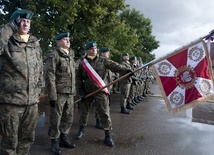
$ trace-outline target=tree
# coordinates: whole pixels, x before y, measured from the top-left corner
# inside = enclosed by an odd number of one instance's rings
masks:
[[[158,48],[159,46],[159,41],[155,40],[155,38],[152,34],[152,29],[151,20],[147,18],[145,18],[143,14],[138,11],[134,9],[130,10],[131,9],[126,9],[120,13],[120,17],[122,21],[125,21],[126,25],[130,26],[131,28],[136,30],[136,34],[138,37],[138,43],[132,48],[132,52],[135,56],[140,57],[141,57],[143,62],[146,63],[149,61],[153,60],[155,57],[155,55],[150,53],[153,51],[153,50]]]
[[[71,47],[74,49],[76,57],[80,57],[80,52],[84,50],[85,44],[90,41],[96,41],[98,44],[98,48],[104,46],[108,46],[111,50],[111,58],[114,60],[119,61],[123,52],[128,52],[131,54],[138,53],[142,54],[139,50],[142,46],[140,41],[146,38],[139,35],[140,31],[132,25],[127,22],[127,18],[121,18],[119,12],[123,11],[126,7],[124,4],[124,0],[111,1],[101,0],[92,1],[86,0],[18,0],[0,0],[0,6],[3,10],[4,14],[0,14],[0,18],[4,19],[0,23],[6,23],[10,16],[13,11],[17,8],[28,9],[34,12],[35,15],[33,16],[31,33],[38,37],[43,51],[44,57],[48,55],[50,51],[55,45],[54,36],[59,33],[64,32],[71,32]],[[151,50],[155,46],[150,44],[142,47]],[[154,40],[148,35],[145,41]],[[133,18],[139,17],[142,15],[133,14]],[[146,53],[142,53],[149,57],[152,54]],[[152,31],[150,30],[148,33]]]
[[[40,39],[40,43],[43,51],[43,53],[45,56],[50,52],[51,48],[50,44],[54,43],[54,36],[59,33],[69,31],[68,27],[68,23],[73,23],[78,9],[79,9],[78,0],[34,0],[36,1],[30,0],[21,0],[23,1],[17,0],[18,1],[12,0],[6,0],[1,2],[0,4],[2,7],[5,14],[1,14],[0,17],[4,20],[0,22],[6,23],[13,12],[18,8],[31,10],[34,14],[31,26],[32,28],[31,33],[35,35]]]

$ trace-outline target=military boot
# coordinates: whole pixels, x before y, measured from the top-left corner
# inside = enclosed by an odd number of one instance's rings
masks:
[[[55,155],[60,155],[61,151],[59,147],[58,139],[51,139],[51,152]]]
[[[96,119],[96,127],[99,129],[103,129],[101,122],[101,120],[100,119]]]
[[[126,109],[125,107],[121,107],[121,113],[126,114],[130,114],[130,110]]]
[[[108,147],[109,146],[113,147],[114,146],[114,142],[111,137],[110,135],[110,131],[109,130],[105,130],[105,143]]]
[[[79,130],[76,136],[77,141],[78,140],[82,138],[84,134],[84,126],[80,126]]]
[[[126,108],[130,110],[134,110],[133,106],[129,103],[128,103],[126,107]]]
[[[68,140],[68,138],[67,134],[62,134],[60,135],[60,139],[59,146],[62,147],[70,148],[74,148],[77,146],[75,144]]]

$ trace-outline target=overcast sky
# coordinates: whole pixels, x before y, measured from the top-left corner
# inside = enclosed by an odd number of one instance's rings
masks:
[[[130,4],[130,9],[134,8],[139,11],[143,14],[145,18],[149,18],[151,20],[153,28],[152,33],[156,38],[156,40],[160,41],[160,47],[153,51],[157,59],[164,56],[168,53],[170,53],[179,48],[190,43],[190,42],[195,40],[209,33],[214,27],[214,1],[212,0],[152,0],[125,0],[126,4]]]

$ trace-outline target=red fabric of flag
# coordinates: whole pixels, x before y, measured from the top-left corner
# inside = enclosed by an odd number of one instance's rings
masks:
[[[209,57],[206,45],[202,40],[197,42],[179,50],[174,52],[158,61],[154,64],[152,66],[153,71],[155,75],[168,109],[172,114],[185,109],[190,108],[207,100],[214,95],[213,86],[212,71]]]

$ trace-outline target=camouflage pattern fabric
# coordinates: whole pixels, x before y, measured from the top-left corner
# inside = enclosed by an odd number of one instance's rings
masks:
[[[46,86],[46,90],[48,93],[49,99],[52,100],[57,100],[57,94],[60,93],[65,93],[74,95],[76,94],[75,83],[76,79],[75,78],[75,63],[73,57],[74,57],[74,53],[71,49],[68,55],[59,48],[55,49],[57,50],[52,51],[47,60],[45,64],[45,71],[44,71]]]
[[[45,66],[45,71],[46,91],[48,92],[49,100],[52,101],[56,101],[56,103],[55,107],[50,107],[50,123],[48,135],[53,139],[59,138],[61,132],[63,134],[68,134],[70,130],[73,120],[73,112],[74,100],[73,96],[76,94],[75,83],[75,63],[73,57],[74,57],[74,53],[70,48],[69,54],[67,54],[62,50],[59,48],[55,49],[57,50],[52,51],[47,60]]]
[[[122,80],[119,82],[120,86],[121,93],[120,100],[120,106],[122,107],[126,107],[129,94],[130,94],[130,90],[132,81],[131,77],[129,78],[125,78],[127,79]],[[131,65],[129,61],[124,61],[124,59],[121,63],[121,65],[125,66],[127,69],[131,69]]]
[[[110,115],[109,96],[110,95],[108,95],[102,91],[92,96],[84,101],[79,103],[80,108],[80,112],[79,123],[81,126],[85,126],[87,123],[88,116],[90,107],[93,100],[95,100],[96,105],[98,113],[99,113],[104,130],[109,130],[112,128]],[[106,84],[108,82],[106,76],[107,71],[108,69],[112,71],[113,72],[118,72],[122,74],[126,74],[127,70],[127,68],[111,60],[101,57],[97,56],[92,60],[87,58],[87,55],[86,57],[89,63],[103,80]],[[77,72],[77,78],[78,76],[77,83],[77,89],[80,96],[89,94],[89,93],[93,92],[99,88],[86,72],[81,64],[80,65]]]
[[[28,155],[30,148],[33,143],[35,139],[35,130],[38,120],[38,104],[31,105],[27,106],[20,106],[13,104],[10,105],[6,103],[5,104],[1,103],[0,114],[0,133],[2,137],[1,147],[0,154],[3,155]]]
[[[13,32],[9,25],[6,25],[0,29],[0,53],[2,66],[0,72],[0,103],[8,103],[18,105],[29,105],[34,104],[39,102],[39,95],[41,90],[42,84],[43,70],[42,53],[39,42],[34,36],[30,35],[29,39],[27,43],[20,40],[20,39],[17,35],[13,35]]]
[[[73,95],[63,94],[58,94],[57,98],[56,105],[55,107],[50,107],[50,124],[48,134],[52,139],[58,138],[60,135],[60,133],[67,134],[69,134],[69,132],[73,122],[73,107],[74,100]]]
[[[0,80],[0,133],[2,137],[2,144],[0,152],[1,155],[27,155],[34,140],[35,134],[35,129],[38,119],[38,109],[39,95],[41,90],[42,84],[43,71],[42,52],[38,39],[30,34],[28,41],[24,42],[20,39],[19,35],[16,35],[9,23],[0,28],[0,55],[1,59]]]

